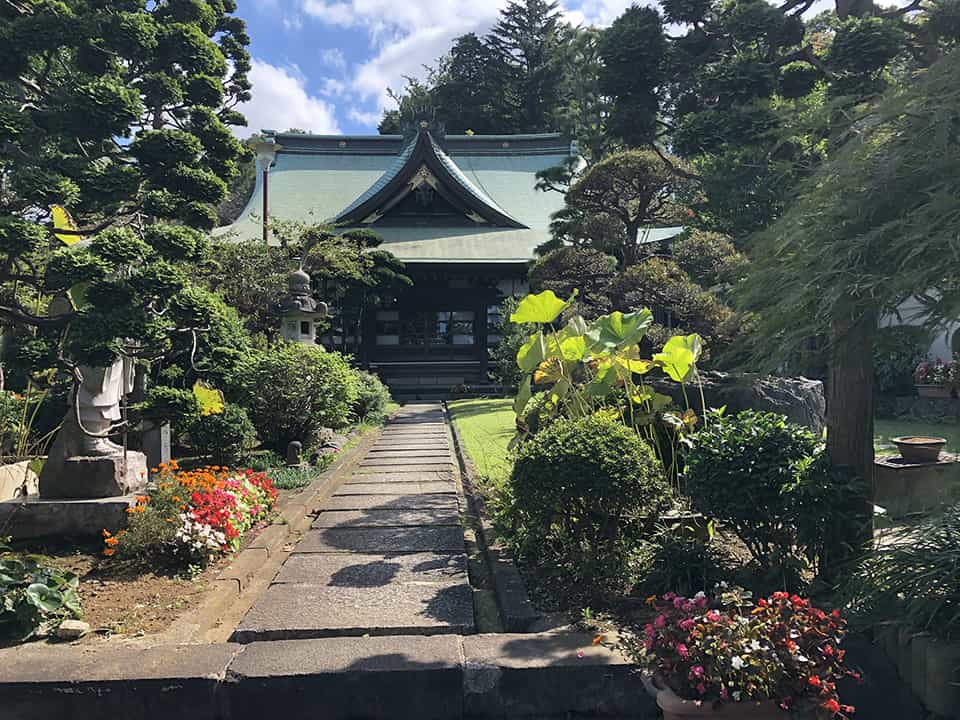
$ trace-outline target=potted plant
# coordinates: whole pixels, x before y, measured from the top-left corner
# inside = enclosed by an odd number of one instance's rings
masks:
[[[715,602],[702,593],[690,599],[669,593],[660,598],[647,598],[653,614],[640,633],[625,641],[624,650],[650,677],[665,720],[689,720],[695,718],[713,718],[717,720],[785,720],[788,712],[804,717],[843,720],[855,709],[840,703],[835,684],[840,677],[858,675],[843,668],[844,650],[839,646],[845,633],[845,622],[837,610],[827,613],[800,596],[779,592],[752,603],[748,591],[733,589],[724,591]]]
[[[960,370],[957,365],[957,358],[945,363],[940,357],[934,361],[925,360],[917,365],[914,374],[915,386],[920,397],[935,398],[950,398],[955,385],[960,381]]]

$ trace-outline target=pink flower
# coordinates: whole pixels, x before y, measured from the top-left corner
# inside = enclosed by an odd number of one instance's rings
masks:
[[[653,624],[655,628],[660,629],[666,626],[666,618],[664,614],[659,614],[655,619]]]
[[[703,666],[697,665],[692,668],[691,672],[694,678],[701,678],[705,675],[705,670]]]
[[[722,685],[719,693],[720,699],[725,701],[729,699],[729,694],[727,690],[726,686]]]
[[[652,624],[646,624],[644,627],[644,633],[647,638],[653,638],[655,634],[655,630]]]
[[[682,596],[678,596],[673,599],[673,604],[675,609],[681,609],[685,603],[685,598],[681,597]]]
[[[694,609],[694,605],[691,601],[687,601],[682,604],[681,609],[685,612],[690,612]]]
[[[644,642],[644,646],[647,651],[648,651],[652,650],[654,646],[654,642],[652,638],[647,638]]]
[[[711,610],[706,613],[706,619],[710,622],[716,623],[720,621],[721,617],[719,613],[715,610]]]
[[[686,645],[682,643],[678,643],[676,646],[676,650],[679,655],[682,659],[687,659],[689,656],[689,651]]]
[[[687,633],[695,627],[695,620],[688,618],[683,620],[679,624],[679,628]]]
[[[699,596],[695,598],[695,604],[698,609],[702,609],[706,607],[708,603],[706,596]]]
[[[705,694],[706,690],[706,686],[702,683],[698,683],[696,686],[697,693],[701,695]]]

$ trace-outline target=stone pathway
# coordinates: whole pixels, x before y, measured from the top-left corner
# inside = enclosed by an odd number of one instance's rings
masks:
[[[386,425],[380,437],[326,504],[271,584],[246,615],[233,637],[240,642],[358,635],[467,634],[474,631],[474,612],[455,482],[455,459],[441,406],[437,404],[408,405]]]

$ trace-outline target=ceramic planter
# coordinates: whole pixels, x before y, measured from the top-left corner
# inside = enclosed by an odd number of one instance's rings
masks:
[[[893,442],[897,447],[904,460],[911,463],[934,463],[938,461],[941,452],[946,444],[946,439],[941,437],[919,436],[902,436],[893,438]]]
[[[927,384],[919,384],[915,386],[919,397],[932,398],[947,399],[951,398],[951,390],[948,386]]]
[[[681,699],[671,689],[658,687],[656,700],[663,713],[663,720],[694,720],[700,718],[709,718],[713,720],[785,720],[788,716],[774,701],[756,702],[725,703],[715,708],[706,702],[698,705],[695,701]]]

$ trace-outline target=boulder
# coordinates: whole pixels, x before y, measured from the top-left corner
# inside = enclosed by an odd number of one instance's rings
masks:
[[[26,489],[28,495],[36,495],[38,491],[38,477],[30,467],[30,460],[6,465],[0,465],[0,501],[10,500],[22,496],[22,489]]]
[[[802,377],[786,378],[768,376],[740,375],[718,372],[705,372],[701,374],[703,384],[703,392],[708,408],[719,408],[725,406],[728,415],[749,409],[785,415],[791,422],[805,426],[819,436],[824,430],[826,404],[822,382]],[[685,406],[682,389],[678,384],[664,379],[656,379],[651,382],[657,391],[672,397],[679,406]],[[699,413],[703,412],[700,393],[695,383],[687,386],[687,396],[691,406]]]

